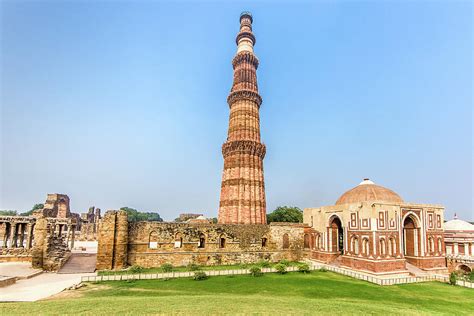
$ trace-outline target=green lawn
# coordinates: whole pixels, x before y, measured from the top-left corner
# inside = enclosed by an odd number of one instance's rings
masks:
[[[77,314],[103,315],[108,314],[182,314],[277,314],[281,315],[294,314],[401,314],[405,315],[438,314],[474,315],[474,290],[435,282],[382,287],[329,272],[318,272],[309,274],[289,273],[285,275],[269,274],[257,278],[246,275],[213,277],[203,281],[188,279],[125,281],[90,284],[78,290],[64,292],[54,299],[31,303],[0,303],[0,315]]]

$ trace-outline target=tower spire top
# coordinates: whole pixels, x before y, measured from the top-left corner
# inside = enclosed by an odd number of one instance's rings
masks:
[[[236,43],[238,47],[237,49],[237,53],[244,51],[253,52],[253,47],[256,43],[256,39],[252,31],[253,18],[250,12],[245,11],[240,14],[240,30],[236,38]]]

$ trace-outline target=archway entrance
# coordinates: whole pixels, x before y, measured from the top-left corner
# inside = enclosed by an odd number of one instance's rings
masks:
[[[344,252],[344,235],[341,221],[340,220],[337,216],[334,216],[330,222],[329,232],[330,234],[330,243],[332,248],[332,252],[340,252],[342,255]]]
[[[464,273],[464,274],[468,274],[471,273],[471,268],[469,266],[462,264],[457,267],[457,269],[458,271]]]
[[[419,242],[417,225],[416,224],[416,220],[411,216],[407,216],[403,223],[403,233],[404,255],[407,256],[418,256],[418,246]]]

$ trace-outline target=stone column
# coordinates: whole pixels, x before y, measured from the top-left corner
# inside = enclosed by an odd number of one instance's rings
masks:
[[[18,247],[24,247],[25,227],[27,225],[23,223],[19,223],[21,224],[18,224],[18,232],[20,239],[19,238],[19,243]]]
[[[122,269],[127,266],[128,248],[128,217],[125,211],[121,210],[117,212],[116,229],[116,237],[114,253],[114,262],[113,269]]]
[[[70,249],[72,250],[74,248],[75,234],[75,227],[73,224],[71,227],[72,232],[71,233],[71,244]]]
[[[27,226],[27,242],[26,249],[30,249],[31,247],[33,231],[32,227],[34,226],[30,223],[28,223]]]
[[[13,222],[12,221],[10,228],[10,243],[9,248],[16,248],[16,242],[17,238],[16,233],[16,228],[17,224]]]
[[[48,232],[47,229],[48,224],[46,219],[43,217],[37,219],[36,222],[34,232],[35,245],[32,252],[32,267],[42,269],[43,267],[43,258],[45,243],[47,243]]]
[[[7,229],[7,223],[5,222],[3,223],[1,223],[1,229],[2,233],[1,236],[2,244],[2,248],[6,248],[7,247],[6,243],[7,243],[8,230]]]
[[[70,247],[71,250],[72,248],[72,246],[71,248],[69,244],[71,237],[71,225],[67,225],[66,228],[66,243],[68,247]]]

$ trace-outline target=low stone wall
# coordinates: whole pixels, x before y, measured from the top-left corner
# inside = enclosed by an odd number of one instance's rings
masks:
[[[359,270],[365,270],[374,273],[393,273],[402,272],[406,271],[405,259],[395,259],[373,260],[361,258],[356,258],[349,256],[341,256],[341,265],[354,269]]]
[[[416,266],[421,269],[427,270],[446,269],[446,261],[445,257],[415,257],[405,256],[406,261]]]
[[[97,269],[102,270],[122,269],[129,265],[139,265],[145,267],[157,267],[165,263],[170,263],[175,266],[182,266],[191,263],[202,265],[214,265],[256,262],[263,259],[273,261],[278,261],[282,259],[299,260],[304,257],[303,244],[305,224],[273,223],[269,225],[235,225],[219,224],[185,223],[143,222],[128,223],[125,212],[119,211],[108,211],[101,222],[99,233],[99,239]]]

